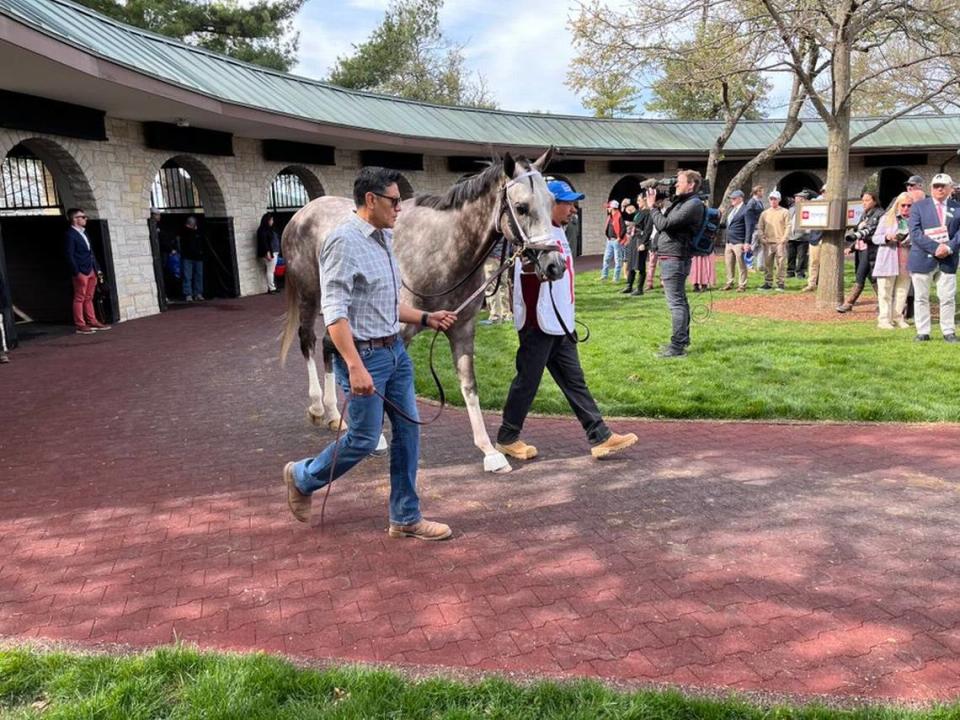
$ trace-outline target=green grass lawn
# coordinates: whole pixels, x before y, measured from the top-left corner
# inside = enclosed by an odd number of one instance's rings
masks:
[[[408,720],[485,718],[509,720],[540,719],[572,720],[629,718],[658,720],[886,720],[895,718],[942,720],[960,719],[960,705],[944,706],[921,711],[879,706],[847,710],[830,709],[820,706],[756,706],[741,698],[709,699],[690,697],[671,691],[615,692],[594,682],[519,684],[493,679],[469,685],[441,679],[410,681],[390,672],[348,668],[305,670],[266,655],[220,655],[179,648],[166,648],[135,656],[92,656],[13,649],[0,650],[0,717],[15,720],[30,718],[104,720],[178,719],[305,720],[312,718],[363,719],[392,718]]]
[[[693,313],[691,353],[686,359],[660,360],[654,355],[670,336],[670,321],[662,289],[637,298],[618,294],[621,285],[600,284],[598,272],[585,272],[577,276],[577,317],[588,324],[593,336],[579,349],[588,384],[605,415],[662,418],[774,419],[858,421],[960,421],[960,347],[943,343],[935,324],[931,343],[915,344],[913,330],[880,331],[871,323],[805,323],[770,320],[709,311],[710,299],[728,298],[732,293],[689,294]],[[517,338],[513,326],[501,325],[477,329],[476,363],[481,402],[486,409],[500,410],[513,375]],[[437,397],[427,362],[430,334],[422,333],[412,344],[419,392],[428,397]],[[437,342],[436,363],[450,402],[463,405],[446,341]],[[568,405],[547,373],[532,410],[544,413],[570,413]],[[788,279],[788,294],[797,293],[805,281]],[[756,275],[751,274],[751,286],[760,284]],[[718,265],[718,278],[722,284],[723,271]]]

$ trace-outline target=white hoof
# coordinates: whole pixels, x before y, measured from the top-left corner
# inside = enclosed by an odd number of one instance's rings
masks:
[[[382,433],[381,433],[376,449],[370,454],[377,457],[386,455],[389,449],[389,446],[385,437]]]
[[[488,472],[503,473],[511,472],[512,468],[503,453],[496,451],[484,456],[484,471]]]

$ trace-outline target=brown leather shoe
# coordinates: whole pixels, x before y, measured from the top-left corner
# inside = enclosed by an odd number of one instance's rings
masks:
[[[312,496],[303,494],[295,485],[293,472],[294,462],[288,462],[283,469],[283,477],[287,492],[288,505],[291,512],[298,521],[306,523],[310,518]]]
[[[499,443],[496,444],[496,449],[508,456],[521,460],[527,460],[535,458],[538,453],[537,448],[518,439],[512,443],[504,445]]]
[[[422,519],[416,523],[409,525],[403,525],[391,523],[388,531],[389,537],[394,538],[411,537],[423,540],[432,541],[446,540],[452,536],[452,530],[448,525],[441,523]]]
[[[637,434],[631,433],[623,435],[613,433],[607,440],[591,448],[591,453],[594,458],[602,458],[621,451],[635,444],[638,440]]]

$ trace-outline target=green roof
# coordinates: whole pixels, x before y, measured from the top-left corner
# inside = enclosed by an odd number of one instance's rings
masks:
[[[384,134],[482,145],[539,147],[553,144],[568,152],[656,154],[708,151],[722,123],[710,121],[603,119],[439,106],[339,88],[324,83],[251,65],[123,24],[67,0],[0,0],[0,14],[85,52],[149,76],[226,103],[264,110],[329,126],[353,127]],[[860,149],[882,149],[955,147],[960,138],[960,116],[909,116],[892,121],[855,145]],[[767,146],[778,134],[782,120],[741,121],[725,149],[729,153],[755,151]],[[826,128],[820,120],[807,120],[787,148],[792,151],[813,150],[822,152],[826,145]],[[853,135],[874,123],[877,119],[854,119]]]

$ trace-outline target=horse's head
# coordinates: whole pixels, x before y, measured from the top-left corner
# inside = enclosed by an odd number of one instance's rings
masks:
[[[533,266],[542,280],[558,280],[563,276],[566,266],[563,256],[552,237],[552,226],[551,217],[554,201],[542,174],[553,154],[553,148],[549,148],[542,156],[532,163],[523,158],[515,159],[508,153],[503,158],[504,181],[501,188],[497,222],[500,231],[521,255],[524,263]]]

